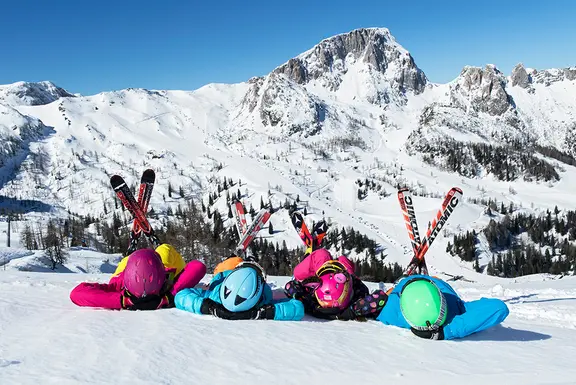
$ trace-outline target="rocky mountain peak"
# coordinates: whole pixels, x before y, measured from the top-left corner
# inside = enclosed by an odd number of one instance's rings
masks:
[[[63,97],[75,97],[73,95],[49,81],[44,81],[40,82],[18,82],[7,85],[0,85],[0,101],[10,105],[41,105],[48,104]]]
[[[532,80],[530,76],[522,63],[518,63],[514,68],[511,75],[511,84],[514,88],[514,86],[518,86],[522,88],[527,88],[531,85]]]
[[[468,66],[464,67],[460,75],[451,86],[451,103],[454,105],[467,108],[469,107],[478,112],[485,112],[491,115],[503,115],[509,108],[514,106],[512,98],[506,91],[506,79],[503,73],[494,65],[488,64],[484,68]]]
[[[292,59],[274,70],[274,73],[286,75],[290,79],[299,84],[305,84],[311,81],[324,78],[325,86],[332,91],[337,90],[342,80],[342,76],[347,73],[351,66],[359,62],[369,65],[371,69],[383,75],[400,91],[411,91],[418,93],[423,91],[427,83],[426,76],[416,65],[410,53],[399,44],[386,28],[364,28],[331,37],[322,41],[311,49]]]

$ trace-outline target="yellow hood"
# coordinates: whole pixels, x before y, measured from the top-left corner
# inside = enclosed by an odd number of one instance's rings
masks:
[[[161,257],[165,268],[170,269],[176,269],[176,275],[178,275],[184,268],[186,264],[181,255],[174,247],[168,244],[163,244],[159,246],[155,250]],[[126,267],[129,255],[121,260],[117,267],[116,271],[114,272],[113,276],[119,275]]]

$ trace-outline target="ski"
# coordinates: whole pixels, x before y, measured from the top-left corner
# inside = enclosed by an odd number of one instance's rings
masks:
[[[323,240],[327,233],[328,227],[327,222],[323,219],[318,222],[318,223],[314,224],[312,233],[312,237],[314,241],[314,249],[320,248],[321,245]]]
[[[263,208],[254,219],[252,223],[245,233],[244,233],[239,242],[236,249],[238,253],[246,254],[246,251],[251,242],[253,241],[259,231],[260,231],[270,218],[271,214],[269,210]]]
[[[462,190],[454,186],[448,193],[443,201],[442,206],[439,210],[427,231],[427,233],[421,241],[419,247],[412,260],[406,268],[402,276],[403,277],[412,275],[424,260],[424,256],[447,222],[452,213],[459,203],[463,195]]]
[[[142,173],[137,203],[141,208],[145,215],[148,209],[155,180],[155,172],[151,169],[147,169]],[[142,233],[142,229],[138,221],[134,218],[132,229],[130,233],[130,237],[129,246],[126,254],[128,255],[136,250],[138,241]]]
[[[298,234],[301,239],[306,246],[306,250],[305,255],[310,254],[313,250],[314,244],[314,240],[307,226],[301,213],[295,211],[291,217],[292,223]]]
[[[411,193],[407,187],[399,190],[397,195],[402,210],[406,228],[412,244],[413,251],[415,256],[417,255],[421,246],[421,241],[412,197]],[[427,275],[428,271],[425,260],[423,258],[419,263],[418,268],[420,273]]]
[[[114,191],[125,207],[132,215],[137,222],[141,230],[148,238],[155,248],[160,245],[160,241],[154,233],[154,231],[149,222],[145,214],[135,198],[134,197],[129,187],[121,176],[117,175],[113,175],[109,180]]]
[[[413,251],[416,256],[421,246],[421,242],[418,227],[411,193],[410,193],[409,189],[405,188],[398,191],[398,198],[403,214],[405,223],[412,245]]]
[[[240,201],[235,201],[233,208],[234,206],[233,214],[235,218],[235,223],[238,234],[241,239],[246,232],[247,230],[247,223],[245,215],[244,207]]]

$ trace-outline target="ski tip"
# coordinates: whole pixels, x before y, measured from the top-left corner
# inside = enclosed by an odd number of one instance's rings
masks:
[[[155,171],[152,169],[146,169],[143,173],[141,179],[142,182],[154,182],[155,180]]]
[[[125,182],[123,178],[119,175],[115,174],[110,177],[110,182],[113,188],[116,188],[121,186],[126,183]]]

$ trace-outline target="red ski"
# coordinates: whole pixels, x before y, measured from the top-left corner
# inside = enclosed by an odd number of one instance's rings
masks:
[[[448,193],[443,201],[442,206],[439,210],[427,231],[426,236],[420,241],[417,228],[414,211],[412,203],[411,196],[402,189],[399,193],[399,200],[401,196],[405,199],[400,203],[405,217],[406,223],[413,246],[420,243],[419,247],[413,251],[415,251],[414,257],[403,273],[403,277],[411,275],[423,264],[426,271],[421,273],[428,274],[424,259],[426,253],[438,235],[441,229],[444,227],[452,213],[462,199],[463,193],[461,189],[454,187]],[[406,200],[407,195],[410,198]],[[409,206],[407,202],[410,202]]]

